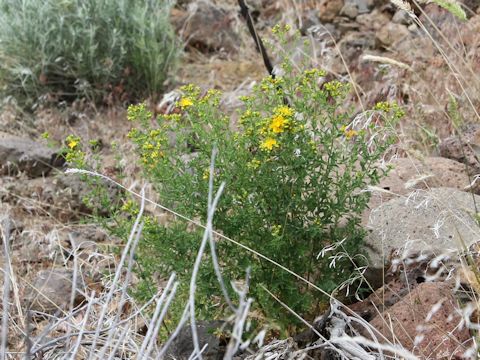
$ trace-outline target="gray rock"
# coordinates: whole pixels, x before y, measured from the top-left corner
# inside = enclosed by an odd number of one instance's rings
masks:
[[[91,213],[92,211],[104,216],[109,214],[118,205],[121,200],[122,189],[108,181],[103,181],[97,185],[91,185],[79,174],[60,174],[54,178],[56,189],[55,202],[57,206],[62,206],[66,209],[70,210],[71,213],[76,212],[87,214]],[[97,197],[91,197],[92,193],[95,189],[95,186],[98,186],[97,192],[101,187],[102,192],[97,194]],[[85,199],[89,199],[89,205],[85,204]]]
[[[220,338],[213,333],[223,327],[224,323],[223,321],[198,321],[196,327],[199,340],[199,344],[201,349],[205,344],[209,344],[207,348],[202,354],[203,358],[209,360],[218,360],[222,359],[225,351],[225,344],[223,344]],[[194,349],[190,325],[186,325],[180,332],[176,339],[172,342],[165,358],[167,359],[184,360],[188,360]]]
[[[47,175],[53,167],[58,167],[63,165],[64,161],[62,157],[58,155],[58,151],[54,150],[28,139],[0,132],[0,175],[13,175],[19,172],[25,172],[28,176],[33,178]]]
[[[31,310],[36,312],[52,314],[60,309],[65,310],[69,307],[72,292],[73,276],[73,271],[62,269],[54,269],[40,271],[26,292],[25,300],[29,305]],[[75,303],[78,304],[83,298],[82,294],[85,290],[85,286],[81,279],[81,275],[79,272],[75,286]]]
[[[475,195],[455,189],[439,187],[429,190],[418,190],[405,197],[392,199],[371,212],[369,227],[371,231],[366,238],[365,248],[370,258],[369,263],[372,271],[382,270],[394,251],[399,251],[403,257],[415,254],[437,254],[460,250],[463,246],[468,247],[479,240],[480,228],[474,217],[477,212],[476,205],[480,205],[480,196]]]
[[[358,14],[364,14],[370,12],[373,6],[374,5],[373,0],[346,0],[344,5],[340,13],[342,15],[344,15],[352,19],[356,18]]]
[[[375,4],[373,3],[376,1],[372,0],[347,0],[352,3],[357,7],[359,14],[362,14],[370,12]]]
[[[409,14],[404,10],[400,9],[396,11],[392,19],[393,24],[394,23],[406,25],[410,25],[412,23],[412,19]]]
[[[367,226],[371,209],[375,209],[385,202],[397,197],[408,195],[411,191],[421,189],[425,190],[438,187],[443,187],[454,188],[462,191],[469,187],[470,181],[465,165],[454,160],[440,157],[430,157],[421,159],[400,158],[393,160],[390,164],[393,168],[386,177],[382,179],[377,187],[379,191],[374,191],[370,200],[368,208],[362,215],[362,224]],[[472,188],[478,195],[479,186]]]

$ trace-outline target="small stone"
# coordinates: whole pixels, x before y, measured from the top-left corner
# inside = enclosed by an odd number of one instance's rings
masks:
[[[407,11],[400,9],[396,11],[392,19],[392,22],[397,24],[408,25],[412,23],[412,19]]]
[[[355,19],[359,13],[358,8],[353,3],[349,2],[347,2],[343,7],[340,13],[340,15],[343,15],[351,19]]]
[[[382,45],[387,47],[391,46],[400,41],[409,35],[409,31],[405,25],[390,22],[386,24],[386,25],[376,32],[376,36],[379,41]]]
[[[383,27],[387,25],[390,20],[389,16],[383,12],[379,11],[378,9],[374,9],[374,10],[368,13],[363,14],[359,14],[356,19],[356,22],[362,27],[362,31],[372,31],[370,30],[377,31]]]
[[[334,18],[338,16],[344,5],[344,1],[342,0],[322,0],[319,5],[319,9],[318,16],[321,22],[331,22],[335,19]]]
[[[220,331],[225,322],[219,321],[197,321],[196,328],[200,348],[208,344],[206,350],[202,353],[202,357],[207,360],[218,360],[222,359],[225,352],[225,347],[218,335],[214,334],[218,331]],[[171,345],[165,358],[169,359],[188,360],[194,349],[190,325],[185,325],[182,329]]]
[[[462,135],[461,137],[454,135],[443,140],[440,145],[440,154],[444,157],[458,161],[465,164],[470,175],[475,176],[480,173],[480,125],[471,125],[462,131]]]

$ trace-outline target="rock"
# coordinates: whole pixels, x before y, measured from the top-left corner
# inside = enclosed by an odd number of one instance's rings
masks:
[[[375,38],[373,32],[348,32],[342,39],[339,43],[340,52],[341,52],[345,60],[350,64],[360,59],[360,55],[366,50],[373,49],[375,46]],[[341,62],[339,62],[342,66]]]
[[[25,172],[30,178],[45,176],[50,172],[53,167],[60,167],[64,162],[63,157],[59,156],[59,151],[51,149],[29,139],[15,136],[0,131],[0,175],[13,175],[19,172]]]
[[[412,23],[412,19],[410,15],[404,10],[400,9],[396,11],[392,19],[392,22],[398,24],[407,25],[407,26],[411,24]]]
[[[352,19],[354,19],[360,14],[364,14],[370,12],[370,11],[374,4],[374,0],[345,0],[345,3],[340,13],[342,15],[344,15]]]
[[[435,40],[443,43],[443,38],[451,39],[455,36],[458,36],[458,31],[462,26],[462,21],[445,9],[433,3],[428,3],[424,8],[422,13],[419,17],[420,22],[424,25],[428,32]],[[436,30],[437,29],[441,29],[441,34]]]
[[[188,45],[192,46],[206,52],[223,50],[229,53],[236,53],[239,41],[238,35],[234,31],[232,25],[234,18],[230,12],[208,1],[202,0],[189,3],[188,8],[185,12],[178,10],[172,13],[172,22],[182,38],[186,40]]]
[[[467,328],[459,325],[462,320],[457,302],[452,294],[451,284],[435,282],[433,283],[422,283],[409,292],[398,302],[373,319],[370,324],[392,343],[398,344],[423,359],[461,359],[462,355],[471,344],[472,338]]]
[[[464,7],[470,11],[466,11],[467,16],[471,16],[470,12],[475,13],[477,10],[477,14],[480,9],[480,1],[478,0],[464,0],[459,2],[463,3]]]
[[[462,132],[462,136],[454,135],[447,138],[442,141],[439,147],[441,156],[458,161],[465,164],[470,175],[473,176],[480,174],[480,163],[479,159],[480,151],[480,125],[471,125]]]
[[[361,27],[363,31],[378,31],[387,24],[390,20],[389,16],[383,12],[375,8],[372,12],[361,14],[357,16],[356,21]]]
[[[119,204],[122,191],[119,187],[108,181],[102,181],[96,185],[90,185],[86,180],[82,178],[80,174],[59,174],[55,179],[55,203],[57,207],[60,206],[68,216],[89,214],[95,212],[103,216],[107,215]],[[96,197],[92,197],[93,186],[98,186],[100,191]],[[86,199],[90,200],[88,206],[85,202]]]
[[[200,348],[202,348],[205,344],[209,344],[207,348],[202,354],[202,358],[209,360],[222,360],[225,352],[225,344],[214,332],[220,330],[225,323],[221,321],[198,321],[196,326]],[[167,359],[188,360],[194,349],[190,325],[186,325],[172,343],[165,358]]]
[[[22,178],[18,179],[13,179],[7,177],[3,178],[4,184],[0,179],[0,185],[4,190],[0,195],[0,203],[8,203],[12,205],[28,208],[30,212],[41,213],[48,213],[64,223],[73,221],[93,212],[103,215],[108,215],[113,208],[119,205],[123,190],[111,183],[103,180],[96,183],[101,192],[97,192],[94,197],[91,192],[96,189],[78,174],[64,174],[60,173],[55,176],[43,178],[26,179]],[[84,199],[91,199],[90,206],[85,205]],[[31,201],[35,202],[34,207]]]
[[[365,240],[365,249],[369,256],[369,270],[383,272],[384,266],[392,252],[402,250],[407,254],[443,253],[457,250],[463,246],[469,246],[478,240],[479,227],[474,217],[476,213],[476,204],[480,204],[480,196],[475,195],[455,189],[439,187],[427,191],[418,190],[405,197],[392,199],[371,212],[369,224],[370,232]]]
[[[340,15],[343,15],[351,19],[355,19],[359,13],[358,8],[351,2],[346,2],[340,12]]]
[[[388,22],[385,26],[380,28],[376,33],[376,37],[382,46],[387,47],[394,45],[409,35],[409,31],[405,25],[400,24],[392,22]]]
[[[344,5],[344,1],[342,0],[322,0],[319,5],[319,9],[318,16],[321,22],[331,22],[335,19],[334,18],[338,16]]]
[[[65,310],[70,306],[70,302],[72,291],[73,271],[63,269],[41,270],[32,283],[32,286],[27,289],[25,300],[29,305],[30,310],[42,313],[54,314],[59,309]],[[75,305],[83,300],[82,293],[86,290],[82,280],[82,276],[79,272],[75,286]]]
[[[400,158],[393,160],[390,164],[393,168],[386,177],[381,180],[378,186],[379,189],[385,190],[385,192],[373,192],[369,204],[368,209],[362,216],[362,222],[365,227],[368,223],[369,217],[371,209],[375,209],[383,203],[393,198],[400,196],[405,196],[413,190],[426,189],[442,187],[454,188],[460,190],[465,190],[470,184],[470,180],[466,170],[465,165],[454,160],[440,157],[429,157],[422,160],[406,158]],[[480,187],[476,187],[477,193]]]

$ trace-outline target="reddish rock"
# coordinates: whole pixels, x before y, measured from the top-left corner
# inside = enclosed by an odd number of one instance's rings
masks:
[[[190,4],[187,11],[175,9],[171,15],[172,22],[180,35],[187,43],[187,44],[205,52],[223,50],[230,53],[236,52],[239,41],[238,36],[233,30],[232,24],[234,19],[231,12],[209,2],[200,0]]]
[[[342,0],[322,0],[319,5],[319,9],[318,16],[321,22],[329,22],[333,21],[333,19],[339,15],[344,5],[344,1]]]
[[[391,342],[401,345],[422,359],[460,359],[462,354],[470,344],[471,336],[467,328],[458,326],[461,321],[458,304],[452,294],[451,286],[446,283],[421,283],[399,301],[381,314],[377,316],[369,323],[374,327],[386,338]]]
[[[400,24],[392,22],[390,22],[376,32],[376,38],[378,39],[382,46],[388,47],[394,45],[399,42],[405,38],[409,35],[409,31],[405,25]]]
[[[461,137],[457,135],[454,135],[444,139],[440,145],[440,154],[444,157],[452,159],[465,164],[470,175],[474,176],[480,173],[480,162],[478,157],[480,149],[480,125],[472,125],[463,131]]]

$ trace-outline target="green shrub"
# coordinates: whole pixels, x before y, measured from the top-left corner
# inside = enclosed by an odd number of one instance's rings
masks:
[[[232,124],[231,115],[220,108],[220,93],[213,89],[203,95],[198,87],[189,84],[182,89],[184,94],[178,103],[179,113],[161,116],[152,122],[153,115],[144,103],[128,108],[128,117],[135,125],[128,135],[136,145],[146,179],[154,185],[163,205],[195,220],[204,222],[206,218],[210,159],[214,147],[218,150],[215,165],[214,184],[227,183],[214,217],[214,226],[217,231],[251,248],[307,278],[327,292],[332,292],[351,278],[354,271],[353,261],[362,262],[362,243],[364,232],[358,224],[369,200],[368,186],[377,184],[385,172],[379,165],[394,140],[393,125],[403,113],[396,104],[378,103],[374,109],[355,116],[341,108],[350,86],[337,81],[324,82],[324,72],[314,69],[300,72],[287,57],[282,64],[284,76],[275,78],[268,77],[254,88],[251,95],[240,98],[244,104],[238,113],[239,122]],[[261,321],[268,319],[279,323],[285,331],[294,318],[263,289],[267,289],[303,316],[311,315],[328,300],[291,275],[232,243],[219,238],[217,242],[218,257],[227,282],[243,279],[247,268],[251,269],[249,294],[255,298],[253,315]],[[202,229],[196,229],[180,219],[172,220],[165,226],[158,224],[153,216],[147,216],[142,234],[143,238],[136,253],[141,284],[135,289],[138,296],[151,297],[156,279],[167,277],[174,270],[184,282],[173,308],[181,312],[188,292],[187,286],[200,241]],[[209,256],[206,254],[197,285],[198,316],[223,316],[225,307]],[[124,205],[113,217],[115,221],[104,221],[117,236],[126,236],[137,211],[135,200],[125,199]],[[68,157],[84,167],[82,148],[75,143]],[[171,134],[175,135],[175,147],[171,146]]]
[[[351,260],[361,253],[363,232],[359,225],[360,215],[367,206],[369,193],[361,190],[378,183],[384,173],[377,164],[393,141],[391,123],[402,115],[397,106],[381,102],[374,110],[352,120],[349,114],[339,110],[349,86],[333,80],[320,86],[321,71],[314,69],[297,74],[288,60],[283,63],[284,76],[276,79],[267,78],[254,88],[253,94],[242,98],[244,106],[239,115],[239,124],[235,127],[229,121],[231,114],[224,113],[219,107],[220,93],[212,89],[203,96],[197,87],[190,85],[183,88],[184,96],[178,104],[183,113],[158,117],[158,126],[151,126],[151,115],[143,105],[129,107],[128,117],[139,125],[128,134],[136,145],[148,180],[155,185],[163,205],[192,218],[205,220],[209,162],[213,147],[218,148],[215,176],[215,185],[225,181],[227,185],[214,217],[215,228],[225,235],[250,247],[304,276],[329,293],[351,276]],[[262,290],[263,285],[303,316],[325,299],[291,276],[227,241],[218,240],[218,251],[225,274],[231,280],[242,278],[247,267],[251,267],[250,293],[261,313],[283,322],[281,306]],[[145,238],[137,255],[146,282],[155,274],[167,275],[171,270],[189,276],[200,236],[193,237],[186,224],[175,222],[166,228],[151,222],[144,233]],[[205,270],[202,284],[205,301],[216,291],[215,278],[211,270]],[[340,244],[324,257],[318,256],[324,248]],[[168,133],[176,134],[176,147],[169,146]]]
[[[48,94],[55,99],[71,99],[83,96],[97,101],[116,86],[117,92],[124,92],[132,97],[152,95],[160,91],[170,69],[175,63],[178,53],[178,47],[169,19],[171,1],[131,0],[110,1],[106,0],[25,0],[21,1],[7,0],[0,0],[0,81],[3,95],[13,95],[30,107],[34,105],[42,95]]]

